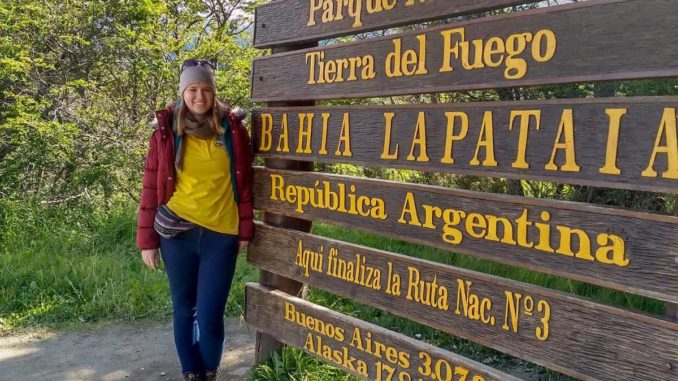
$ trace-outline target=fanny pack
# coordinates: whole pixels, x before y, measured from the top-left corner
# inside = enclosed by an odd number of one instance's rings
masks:
[[[178,216],[165,205],[161,205],[157,209],[156,215],[154,221],[154,228],[160,236],[167,239],[175,237],[179,233],[193,229],[195,224]]]

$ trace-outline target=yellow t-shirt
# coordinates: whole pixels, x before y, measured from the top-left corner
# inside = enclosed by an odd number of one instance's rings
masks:
[[[224,147],[216,144],[218,137],[205,140],[185,135],[183,136],[184,152],[182,170],[177,172],[177,180],[174,194],[173,194],[166,206],[180,217],[201,226],[217,232],[238,235],[238,212],[234,197],[230,169],[230,159]]]

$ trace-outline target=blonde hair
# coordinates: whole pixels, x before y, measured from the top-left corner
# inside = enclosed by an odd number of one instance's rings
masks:
[[[225,132],[221,124],[222,118],[230,108],[228,101],[219,101],[215,95],[211,109],[211,123],[212,131],[215,135],[222,134]],[[183,136],[185,125],[185,119],[189,112],[188,108],[183,100],[180,104],[178,112],[177,124],[176,129],[179,136]]]

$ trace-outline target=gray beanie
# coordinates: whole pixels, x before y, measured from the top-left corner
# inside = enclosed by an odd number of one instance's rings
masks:
[[[196,83],[202,82],[207,84],[211,86],[212,90],[216,93],[216,84],[213,72],[210,69],[200,65],[195,66],[186,67],[181,74],[180,77],[179,96],[183,97],[183,93],[186,88]]]

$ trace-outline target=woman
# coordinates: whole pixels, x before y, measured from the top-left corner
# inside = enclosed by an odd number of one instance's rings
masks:
[[[150,150],[146,159],[140,208],[138,216],[137,245],[141,252],[143,261],[149,268],[156,270],[161,255],[166,268],[172,296],[175,343],[185,380],[215,380],[223,350],[224,332],[223,315],[235,268],[237,253],[247,247],[254,231],[251,188],[252,168],[251,144],[247,132],[242,123],[243,115],[232,111],[215,97],[214,66],[208,61],[187,59],[182,66],[179,89],[181,98],[176,104],[156,113],[157,124],[150,140]]]

